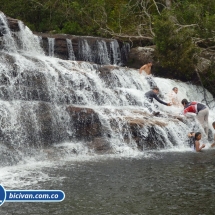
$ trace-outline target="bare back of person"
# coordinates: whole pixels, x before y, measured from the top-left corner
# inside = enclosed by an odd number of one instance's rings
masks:
[[[144,70],[146,74],[149,75],[151,74],[151,71],[152,63],[150,62],[144,65],[139,69],[139,71],[140,75]]]

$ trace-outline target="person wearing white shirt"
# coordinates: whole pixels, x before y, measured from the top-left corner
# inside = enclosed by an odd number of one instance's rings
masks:
[[[178,107],[182,107],[182,106],[179,100],[178,95],[178,88],[176,87],[175,86],[169,94],[169,100],[172,105]]]

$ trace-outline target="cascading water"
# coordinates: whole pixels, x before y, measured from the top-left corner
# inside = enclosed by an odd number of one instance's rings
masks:
[[[115,65],[118,65],[121,58],[121,55],[118,43],[115,39],[114,42],[113,40],[110,44],[110,55],[111,63]]]
[[[92,51],[87,41],[88,40],[82,39],[80,39],[78,45],[79,54],[78,52],[79,60],[80,60],[92,62]]]
[[[26,53],[31,53],[31,55],[36,54],[44,54],[44,52],[40,45],[41,40],[38,36],[34,35],[28,27],[23,24],[23,22],[19,21],[18,22],[18,23],[20,30],[16,35],[19,42],[18,41],[19,50],[23,50]],[[50,56],[54,56],[54,40],[52,39],[50,39],[49,43],[50,45],[50,49],[49,47],[50,52]]]
[[[121,50],[121,64],[124,65],[125,65],[128,60],[128,54],[130,51],[130,45],[128,43],[124,43]]]
[[[49,50],[48,48],[49,52],[49,56],[54,57],[54,49],[55,39],[53,38],[48,38],[48,44]]]
[[[3,35],[1,39],[0,76],[0,157],[2,166],[13,164],[30,157],[34,157],[40,160],[47,160],[55,158],[62,159],[62,157],[74,157],[103,152],[110,154],[116,154],[132,156],[139,154],[144,154],[147,149],[190,150],[185,140],[187,132],[194,128],[203,131],[194,118],[182,121],[173,117],[181,113],[181,108],[168,107],[158,104],[159,108],[163,113],[163,117],[152,117],[144,104],[144,94],[150,87],[144,75],[140,75],[136,69],[118,67],[110,65],[106,66],[85,62],[61,60],[54,57],[54,39],[49,38],[49,56],[45,56],[41,47],[39,37],[34,36],[31,31],[20,22],[20,31],[11,33],[3,14],[0,17]],[[160,88],[165,100],[173,87],[177,86],[179,90],[179,97],[183,99],[203,101],[204,97],[199,91],[203,88],[172,80],[159,78],[153,78]],[[121,54],[118,46],[114,42],[110,42],[111,56],[108,56],[108,49],[104,42],[98,40],[96,50],[103,52],[97,60],[106,64],[119,64]],[[92,61],[93,53],[86,40],[79,40],[79,57],[88,61]],[[211,101],[210,118],[210,126],[215,117],[213,113],[215,105],[211,94],[207,92],[208,101]],[[68,48],[72,48],[69,40],[67,40]],[[74,60],[72,52],[69,59]]]
[[[110,64],[110,60],[108,56],[108,51],[107,46],[105,42],[106,41],[100,40],[102,41],[97,40],[94,46],[94,59],[95,57],[94,62],[95,62],[102,65],[102,64],[104,65],[108,65]]]
[[[2,36],[1,39],[1,46],[0,46],[2,50],[4,50],[10,52],[17,52],[17,48],[15,43],[14,41],[14,37],[13,39],[12,34],[9,27],[8,26],[7,20],[5,15],[1,12],[0,13],[0,31]]]
[[[76,60],[73,49],[72,42],[70,39],[66,39],[68,49],[69,59],[70,60]]]

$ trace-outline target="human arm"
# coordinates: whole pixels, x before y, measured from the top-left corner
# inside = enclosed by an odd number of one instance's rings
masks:
[[[167,106],[171,106],[171,104],[169,103],[167,103],[159,99],[157,95],[154,93],[153,96],[153,98],[157,100],[158,102]]]
[[[146,69],[146,65],[144,65],[139,69],[139,73],[142,74],[142,71]]]
[[[195,136],[195,132],[189,132],[188,135],[189,139],[191,137],[193,137]]]
[[[201,147],[199,141],[195,141],[195,144],[196,152],[200,152],[202,148],[206,147],[205,146],[205,144],[202,144]]]

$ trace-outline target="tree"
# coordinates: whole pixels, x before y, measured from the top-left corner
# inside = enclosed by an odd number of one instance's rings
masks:
[[[195,66],[197,62],[196,54],[198,51],[198,49],[193,42],[192,39],[193,30],[192,29],[177,25],[177,23],[174,18],[169,15],[169,11],[164,11],[162,15],[156,18],[154,25],[155,36],[154,41],[156,45],[156,55],[162,67],[167,69],[166,70],[167,75],[184,80],[191,80],[195,71]]]

